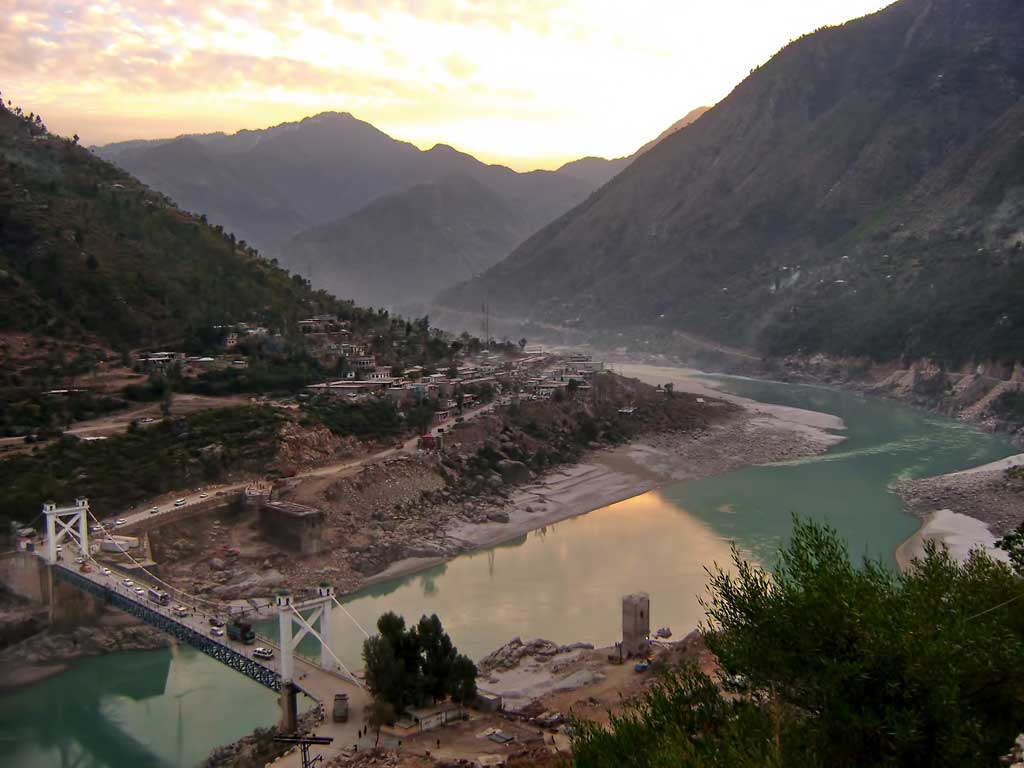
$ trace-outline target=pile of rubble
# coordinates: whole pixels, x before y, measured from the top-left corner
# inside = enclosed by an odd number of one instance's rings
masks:
[[[486,656],[479,662],[478,667],[483,673],[493,670],[510,670],[516,668],[526,659],[543,660],[550,660],[557,656],[583,650],[593,650],[594,646],[589,643],[575,643],[567,645],[559,645],[549,640],[537,638],[524,643],[519,637],[515,637],[497,650]]]
[[[251,734],[235,742],[214,749],[203,764],[203,768],[262,768],[288,750],[289,746],[273,742],[280,732],[276,726],[266,728],[258,728]],[[312,732],[321,721],[319,710],[314,709],[299,716],[297,732],[301,734]]]
[[[310,426],[306,427],[291,421],[282,424],[277,460],[278,465],[298,468],[314,466],[328,461],[357,455],[365,450],[363,444],[355,437],[339,437],[322,425]]]

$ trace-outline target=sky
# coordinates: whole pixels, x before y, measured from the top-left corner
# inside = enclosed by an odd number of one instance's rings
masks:
[[[718,103],[753,69],[799,35],[879,10],[888,0],[382,0],[136,0],[132,2],[57,0],[9,0],[0,18],[0,89],[4,98],[42,115],[50,130],[65,135],[79,134],[86,144],[264,127],[326,111],[348,111],[391,135],[425,148],[444,142],[489,162],[500,162],[520,170],[552,167],[585,155],[616,157],[630,154],[696,106]]]

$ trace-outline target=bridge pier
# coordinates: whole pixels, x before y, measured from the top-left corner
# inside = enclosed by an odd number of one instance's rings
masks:
[[[282,733],[291,734],[297,732],[298,722],[297,699],[298,690],[291,680],[282,680],[279,696],[279,705],[281,713],[279,724],[279,729]]]
[[[46,566],[47,600],[51,627],[58,630],[64,630],[95,621],[103,611],[104,607],[102,601],[64,581],[55,578],[54,568],[59,566]]]

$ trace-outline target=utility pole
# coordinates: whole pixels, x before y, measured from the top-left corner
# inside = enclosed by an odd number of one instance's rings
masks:
[[[323,761],[323,755],[317,755],[311,758],[309,754],[310,745],[327,745],[333,742],[333,737],[319,737],[315,735],[311,735],[307,737],[279,736],[275,737],[273,742],[299,745],[301,753],[302,763],[302,768],[311,768],[315,765]]]

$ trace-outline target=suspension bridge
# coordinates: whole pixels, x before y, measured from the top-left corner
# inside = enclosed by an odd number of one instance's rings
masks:
[[[338,600],[331,585],[322,582],[311,595],[296,596],[282,589],[269,606],[256,608],[227,604],[191,594],[164,581],[140,564],[124,546],[117,549],[133,563],[130,574],[94,559],[90,528],[115,544],[116,538],[94,516],[86,499],[77,499],[71,506],[59,507],[53,502],[44,503],[42,513],[46,520],[45,548],[37,553],[48,567],[52,585],[60,580],[106,604],[124,611],[277,693],[281,709],[280,729],[286,733],[295,733],[297,722],[297,696],[301,692],[320,704],[328,717],[318,730],[341,747],[356,742],[356,732],[363,727],[363,710],[371,698],[360,680],[344,665],[331,648],[332,614],[339,609],[364,637],[367,632]],[[269,620],[277,616],[279,637],[275,640],[259,634],[249,638],[231,639],[222,627],[230,622]],[[346,722],[336,724],[330,716],[331,704],[336,694],[348,695],[350,716]],[[297,649],[300,642],[310,636],[320,644],[319,659],[298,653]],[[59,593],[51,587],[51,611]],[[254,652],[249,645],[254,644],[273,653]]]

